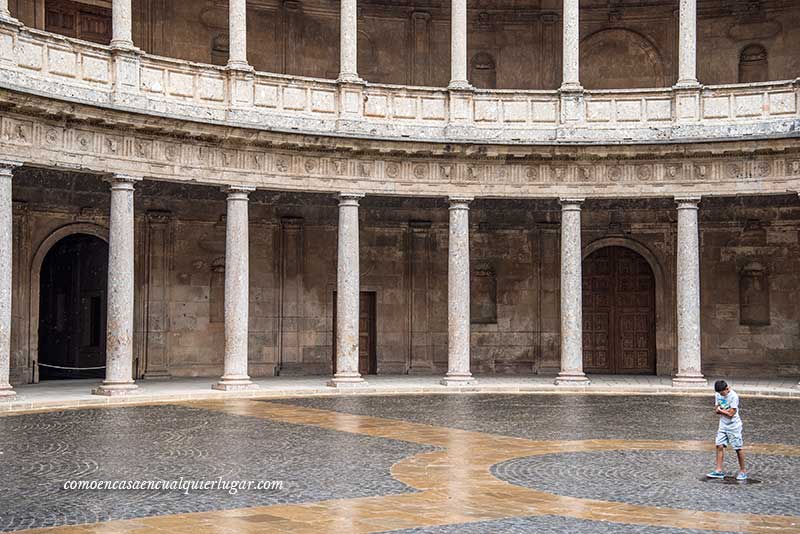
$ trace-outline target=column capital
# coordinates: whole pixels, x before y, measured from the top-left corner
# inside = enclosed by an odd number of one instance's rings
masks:
[[[111,184],[111,189],[133,189],[134,184],[143,180],[143,176],[139,176],[121,173],[114,173],[106,176],[104,179]]]
[[[6,176],[11,177],[14,170],[22,165],[21,161],[12,160],[0,159],[0,176]]]
[[[559,202],[562,207],[562,211],[581,211],[581,205],[585,202],[585,198],[579,197],[560,197]]]
[[[697,195],[687,195],[685,196],[675,196],[674,199],[679,209],[698,209],[698,206],[701,201],[701,196]]]
[[[254,192],[257,189],[253,186],[237,185],[230,185],[222,188],[222,191],[227,194],[228,200],[247,200],[250,193]]]
[[[339,202],[339,206],[358,206],[361,199],[365,197],[365,194],[361,193],[356,193],[342,192],[338,194]]]
[[[448,201],[450,206],[449,209],[452,210],[456,209],[460,209],[469,210],[469,204],[474,200],[474,196],[449,196]]]

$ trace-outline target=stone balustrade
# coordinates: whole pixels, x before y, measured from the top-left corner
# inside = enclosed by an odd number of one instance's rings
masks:
[[[474,142],[516,144],[551,144],[556,142],[611,143],[695,142],[755,136],[759,137],[792,136],[799,126],[800,80],[689,88],[642,89],[565,92],[553,91],[471,90],[350,83],[265,73],[255,73],[120,50],[0,22],[0,87],[75,102],[188,120],[281,131],[341,136],[446,142]]]

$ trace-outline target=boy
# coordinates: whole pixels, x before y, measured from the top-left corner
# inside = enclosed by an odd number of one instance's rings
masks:
[[[729,444],[736,452],[739,465],[739,472],[736,479],[740,481],[747,480],[742,437],[742,423],[739,411],[739,397],[728,385],[724,380],[717,380],[714,386],[716,392],[714,412],[720,416],[720,420],[716,440],[716,469],[706,475],[710,478],[721,479],[726,475],[723,471],[724,449]]]

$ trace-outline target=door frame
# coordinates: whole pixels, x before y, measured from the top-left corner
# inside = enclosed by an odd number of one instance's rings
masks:
[[[108,243],[109,239],[109,232],[107,227],[91,223],[70,223],[55,230],[42,240],[35,253],[31,262],[29,304],[30,308],[29,319],[28,354],[28,365],[31,370],[31,383],[39,383],[38,356],[39,325],[41,278],[41,270],[43,262],[48,252],[59,242],[64,238],[76,234],[86,234],[99,238]]]
[[[677,333],[675,327],[675,297],[673,291],[667,292],[666,278],[663,266],[666,262],[644,244],[630,237],[615,236],[600,238],[590,242],[582,248],[582,262],[594,252],[604,247],[613,246],[627,248],[641,255],[650,266],[655,279],[655,341],[656,375],[672,375],[675,369],[677,353]],[[670,239],[674,234],[670,231],[664,231],[665,239]],[[673,248],[668,247],[667,253],[671,252]]]
[[[377,374],[377,345],[376,341],[377,335],[377,291],[373,290],[363,290],[359,292],[359,300],[364,294],[368,295],[372,312],[369,320],[370,355],[368,363],[368,375],[373,375]],[[337,360],[336,326],[337,322],[336,290],[333,291],[332,310],[332,375],[337,372],[336,364]],[[361,307],[359,303],[359,323],[360,319]],[[359,332],[359,351],[360,349],[360,330]],[[360,356],[359,358],[359,367],[360,365]]]

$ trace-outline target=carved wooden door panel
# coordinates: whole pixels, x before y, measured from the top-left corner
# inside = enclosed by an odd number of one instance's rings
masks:
[[[583,263],[583,309],[584,371],[596,373],[645,374],[655,373],[655,283],[651,268],[644,258],[635,252],[623,247],[606,247],[591,254]]]

